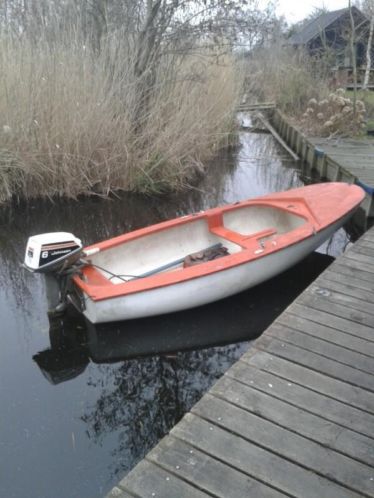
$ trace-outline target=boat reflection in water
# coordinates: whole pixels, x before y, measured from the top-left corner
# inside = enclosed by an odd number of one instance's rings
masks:
[[[69,316],[51,321],[50,334],[51,347],[37,354],[33,357],[46,378],[54,385],[74,378],[82,373],[90,361],[97,363],[111,363],[142,356],[172,354],[178,351],[197,349],[243,341],[253,340],[261,334],[290,303],[333,261],[332,257],[317,253],[313,253],[300,263],[282,274],[241,294],[197,308],[160,316],[114,323],[93,325],[82,318]]]

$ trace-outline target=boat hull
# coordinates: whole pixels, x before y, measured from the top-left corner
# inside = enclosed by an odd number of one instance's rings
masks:
[[[199,306],[222,299],[243,291],[269,279],[294,265],[320,246],[325,241],[351,217],[351,212],[324,229],[278,251],[263,256],[239,265],[227,268],[220,271],[170,285],[116,297],[95,301],[88,295],[84,293],[85,308],[82,312],[91,323],[101,323],[140,318],[179,311]]]

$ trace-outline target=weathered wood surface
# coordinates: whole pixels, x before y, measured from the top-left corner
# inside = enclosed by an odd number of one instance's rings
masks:
[[[368,224],[367,219],[374,216],[374,139],[357,140],[339,137],[326,138],[306,136],[292,124],[279,110],[275,109],[272,115],[272,124],[282,138],[292,150],[300,156],[301,171],[302,177],[317,179],[321,181],[340,181],[350,183],[355,183],[363,187],[366,193],[365,199],[354,217],[355,224],[366,231]]]
[[[307,140],[312,146],[324,152],[329,159],[351,174],[367,186],[374,187],[374,140],[369,139],[355,140],[348,138],[338,138],[332,139],[316,137],[308,137]]]
[[[363,236],[348,252],[333,263],[269,328],[254,345],[213,387],[152,451],[114,488],[108,498],[174,497],[271,498],[286,496],[305,498],[337,498],[374,497],[374,228]]]
[[[274,102],[251,103],[249,103],[243,102],[237,107],[237,111],[239,112],[244,111],[250,111],[267,110],[271,110],[275,109],[276,106]]]

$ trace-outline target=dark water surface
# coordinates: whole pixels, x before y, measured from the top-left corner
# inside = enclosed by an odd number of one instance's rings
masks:
[[[88,199],[80,202],[35,203],[0,213],[0,497],[11,498],[91,498],[103,496],[181,417],[250,345],[248,340],[260,334],[291,301],[330,263],[332,258],[322,254],[313,254],[304,263],[267,283],[225,301],[182,313],[88,329],[83,321],[71,318],[50,327],[46,314],[45,294],[42,279],[23,270],[21,266],[26,241],[29,235],[51,231],[72,231],[87,244],[169,218],[274,191],[287,189],[301,184],[293,165],[282,158],[282,154],[269,135],[241,133],[241,146],[215,163],[197,187],[187,193],[156,199],[126,194],[115,200]],[[345,232],[340,230],[322,251],[337,255],[348,241]]]

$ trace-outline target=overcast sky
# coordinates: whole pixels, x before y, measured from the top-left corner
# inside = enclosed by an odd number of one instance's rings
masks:
[[[297,22],[306,17],[316,8],[320,8],[324,6],[330,11],[340,9],[348,6],[348,0],[278,0],[279,7],[278,8],[278,14],[284,15],[289,23]]]

